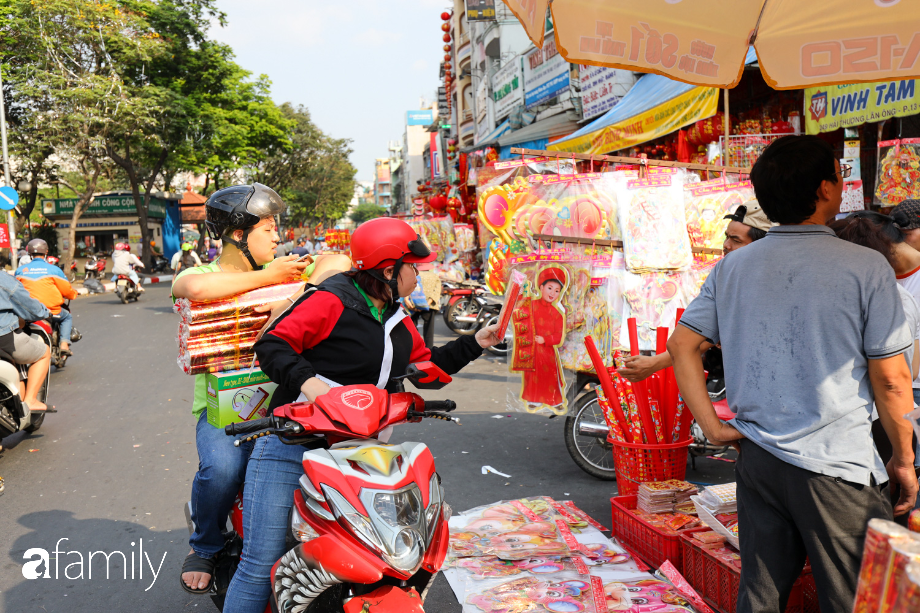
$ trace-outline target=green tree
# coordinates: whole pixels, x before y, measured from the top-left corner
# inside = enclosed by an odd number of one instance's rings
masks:
[[[366,203],[368,202],[357,205],[349,214],[349,218],[358,225],[372,219],[386,215],[388,211],[373,203]]]
[[[42,2],[16,2],[6,14],[9,26],[0,42],[3,55],[8,61],[7,80],[13,150],[19,173],[33,184],[22,210],[26,219],[34,206],[41,181],[61,183],[75,192],[78,200],[71,219],[69,247],[64,253],[64,266],[73,258],[77,221],[92,201],[100,176],[106,168],[105,142],[109,128],[120,121],[125,108],[113,93],[119,90],[123,82],[110,53],[118,51],[122,58],[138,61],[148,57],[157,42],[144,32],[144,22],[137,13],[123,10],[116,5],[85,0],[47,0]]]

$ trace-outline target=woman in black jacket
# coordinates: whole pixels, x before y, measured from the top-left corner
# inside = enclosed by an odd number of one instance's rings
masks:
[[[270,409],[298,400],[313,400],[339,385],[369,384],[392,391],[390,377],[402,375],[410,363],[431,361],[451,375],[481,355],[482,350],[499,342],[493,326],[480,330],[475,336],[463,336],[443,346],[429,349],[396,298],[408,296],[416,286],[416,264],[436,259],[406,222],[389,217],[367,221],[355,231],[351,243],[353,270],[331,277],[293,303],[292,307],[276,320],[254,347],[262,369],[278,386],[271,402]],[[226,596],[224,613],[262,613],[270,595],[270,571],[275,562],[284,554],[289,510],[302,473],[303,446],[283,445],[275,436],[257,440],[247,467],[243,513],[244,544],[242,559]]]

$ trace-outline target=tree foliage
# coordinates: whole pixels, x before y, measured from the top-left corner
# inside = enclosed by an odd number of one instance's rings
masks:
[[[358,225],[365,222],[387,214],[387,210],[373,203],[365,202],[356,206],[349,214],[349,218]]]
[[[71,227],[93,199],[102,177],[121,177],[134,196],[143,242],[143,259],[150,261],[148,214],[150,196],[159,186],[169,192],[176,173],[189,171],[207,176],[205,191],[244,181],[260,181],[279,191],[289,203],[293,220],[333,222],[344,214],[353,195],[355,168],[349,163],[350,141],[328,137],[312,121],[306,108],[288,103],[278,106],[271,99],[270,82],[264,74],[257,77],[235,63],[231,47],[209,38],[209,27],[226,21],[215,0],[11,0],[0,14],[0,47],[15,174],[32,182],[33,190],[23,198],[26,218],[34,206],[40,185],[58,182],[74,190],[80,200]]]

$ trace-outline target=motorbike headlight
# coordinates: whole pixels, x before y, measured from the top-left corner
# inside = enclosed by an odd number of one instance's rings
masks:
[[[443,498],[440,483],[440,479],[437,473],[434,473],[430,481],[429,488],[429,503],[426,509],[425,516],[425,524],[427,528],[427,533],[426,544],[430,543],[434,533],[437,523],[438,514],[441,509],[442,500]]]
[[[394,528],[410,525],[416,525],[419,519],[421,503],[417,487],[397,492],[375,493],[373,501],[374,510],[384,522]]]
[[[407,528],[402,530],[397,534],[393,548],[392,554],[384,554],[384,559],[392,566],[397,569],[404,571],[414,572],[421,563],[424,549],[421,536],[415,529]]]
[[[361,514],[335,489],[325,485],[321,485],[324,494],[332,509],[337,520],[356,535],[359,539],[379,553],[386,550],[384,542],[376,532],[369,519]]]

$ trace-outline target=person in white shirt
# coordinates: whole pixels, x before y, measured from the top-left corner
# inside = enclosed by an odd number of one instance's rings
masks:
[[[112,255],[113,261],[113,281],[120,275],[128,276],[135,284],[141,294],[145,291],[141,283],[138,275],[132,266],[145,267],[140,259],[130,252],[130,246],[126,243],[119,243],[115,245],[115,250]]]

